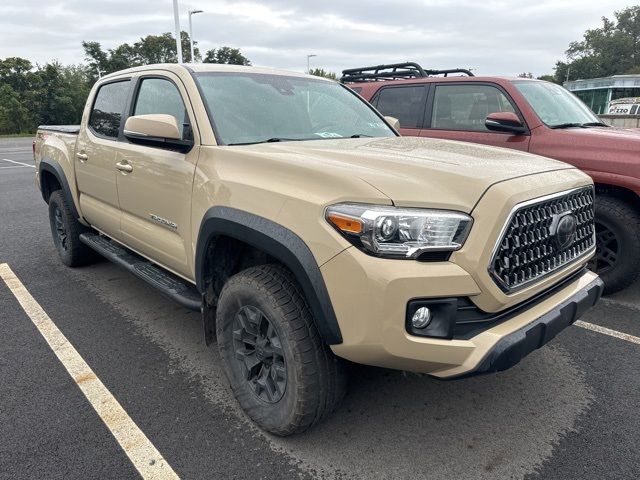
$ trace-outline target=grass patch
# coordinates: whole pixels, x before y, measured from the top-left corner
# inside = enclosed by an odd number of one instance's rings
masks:
[[[35,135],[35,133],[21,133],[17,134],[0,134],[0,138],[15,138],[30,137],[34,137]]]

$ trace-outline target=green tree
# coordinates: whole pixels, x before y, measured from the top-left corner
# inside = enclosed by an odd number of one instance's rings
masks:
[[[549,82],[555,82],[555,77],[556,76],[547,74],[548,75],[542,75],[536,78],[539,80],[541,80]]]
[[[79,123],[91,83],[91,77],[88,67],[80,65],[64,66],[56,62],[34,67],[29,61],[19,58],[8,58],[0,61],[0,133],[11,133],[34,132],[38,125],[43,123],[56,124]]]
[[[238,48],[224,46],[217,49],[214,49],[207,51],[203,60],[204,63],[233,64],[236,65],[251,65],[250,60],[244,56]]]
[[[326,78],[333,80],[338,80],[338,75],[333,72],[326,71],[322,68],[314,68],[309,71],[309,75],[313,75]]]
[[[37,117],[38,123],[47,124],[71,124],[78,123],[77,112],[71,92],[71,88],[66,84],[63,72],[63,68],[58,62],[47,64],[40,70],[41,84],[38,94],[38,106]]]
[[[9,134],[27,132],[30,126],[29,112],[16,91],[8,84],[4,83],[0,83],[0,134]]]
[[[98,77],[98,68],[101,75],[132,67],[150,64],[163,63],[177,63],[177,52],[175,38],[170,32],[159,35],[149,35],[132,44],[124,43],[112,49],[104,50],[99,42],[91,41],[81,42],[85,52],[85,57],[89,62],[93,71],[94,79]],[[184,62],[191,63],[190,40],[188,33],[183,31],[180,36]],[[194,55],[196,60],[200,60],[200,52],[194,41]]]
[[[31,73],[33,66],[31,62],[25,59],[17,57],[10,57],[0,61],[0,81],[4,84],[11,86],[14,91],[21,93],[28,89],[30,82],[33,79]]]
[[[555,82],[561,83],[569,79],[601,77],[638,71],[640,67],[640,4],[615,12],[613,21],[603,16],[601,27],[587,30],[584,34],[582,40],[571,42],[566,52],[567,61],[558,61],[555,68]]]

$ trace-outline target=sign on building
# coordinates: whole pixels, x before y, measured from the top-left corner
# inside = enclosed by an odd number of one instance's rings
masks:
[[[609,115],[640,115],[640,97],[635,97],[633,98],[624,98],[611,101],[608,112]]]

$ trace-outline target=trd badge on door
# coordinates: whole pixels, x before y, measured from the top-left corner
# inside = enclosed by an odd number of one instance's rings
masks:
[[[178,228],[177,224],[169,220],[163,218],[151,213],[149,215],[152,220],[158,223],[173,229],[177,229]]]

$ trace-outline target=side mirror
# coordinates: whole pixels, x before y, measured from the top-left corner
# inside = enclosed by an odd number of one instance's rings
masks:
[[[193,141],[189,140],[183,140],[175,116],[164,114],[134,115],[126,119],[124,130],[124,136],[132,142],[146,145],[178,150],[185,152],[191,149],[193,145]]]
[[[488,130],[499,132],[503,132],[515,134],[523,134],[527,132],[527,128],[523,124],[518,116],[512,112],[496,112],[488,115],[485,121],[485,125]]]
[[[399,131],[400,127],[400,123],[398,119],[394,117],[388,116],[384,116],[385,120],[397,131]]]

